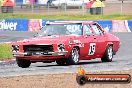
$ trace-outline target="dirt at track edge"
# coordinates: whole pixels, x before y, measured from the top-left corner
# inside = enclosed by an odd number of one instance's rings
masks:
[[[126,84],[86,84],[82,86],[78,85],[76,82],[76,73],[66,73],[64,74],[58,74],[42,75],[36,75],[22,76],[6,77],[0,77],[0,88],[107,88],[105,87],[110,88],[132,88],[132,83]],[[132,75],[132,70],[126,70],[124,71],[110,71],[106,72],[108,71],[102,72],[88,72],[88,73],[92,74],[90,73],[97,74],[128,74]]]

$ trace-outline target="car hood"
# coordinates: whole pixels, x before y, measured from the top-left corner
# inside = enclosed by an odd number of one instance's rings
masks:
[[[60,35],[62,36],[57,35],[54,35],[50,36],[46,36],[36,37],[28,39],[21,40],[14,43],[12,44],[15,45],[27,45],[34,44],[38,45],[36,44],[42,45],[40,44],[44,45],[45,43],[45,45],[50,44],[58,44],[65,43],[67,40],[69,43],[69,40],[72,40],[78,37],[79,36],[71,35]]]

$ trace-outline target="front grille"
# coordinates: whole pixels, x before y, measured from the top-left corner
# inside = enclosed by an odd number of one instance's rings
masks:
[[[51,45],[25,45],[23,46],[24,52],[53,52],[53,46]]]

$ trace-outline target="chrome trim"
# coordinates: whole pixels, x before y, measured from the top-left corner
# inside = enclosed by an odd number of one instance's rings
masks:
[[[26,57],[39,56],[64,56],[69,52],[67,51],[62,51],[60,52],[48,52],[49,55],[34,55],[28,56],[28,53],[19,53],[21,52],[17,53],[13,53],[13,56],[16,57]]]

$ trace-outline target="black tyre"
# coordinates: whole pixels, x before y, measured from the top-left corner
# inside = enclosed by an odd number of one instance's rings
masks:
[[[66,64],[66,60],[64,59],[60,59],[56,60],[56,63],[59,65],[65,65]]]
[[[30,66],[31,63],[30,60],[17,59],[16,61],[17,61],[18,66],[22,68],[26,68]]]
[[[112,45],[109,45],[106,50],[102,58],[101,57],[102,62],[111,62],[113,58],[113,49]]]
[[[72,50],[68,59],[66,59],[66,64],[70,65],[74,65],[79,63],[79,57],[80,57],[79,53],[79,49],[75,47],[72,49]]]
[[[77,75],[76,80],[79,85],[84,85],[87,81],[86,77],[84,76],[78,76]]]

